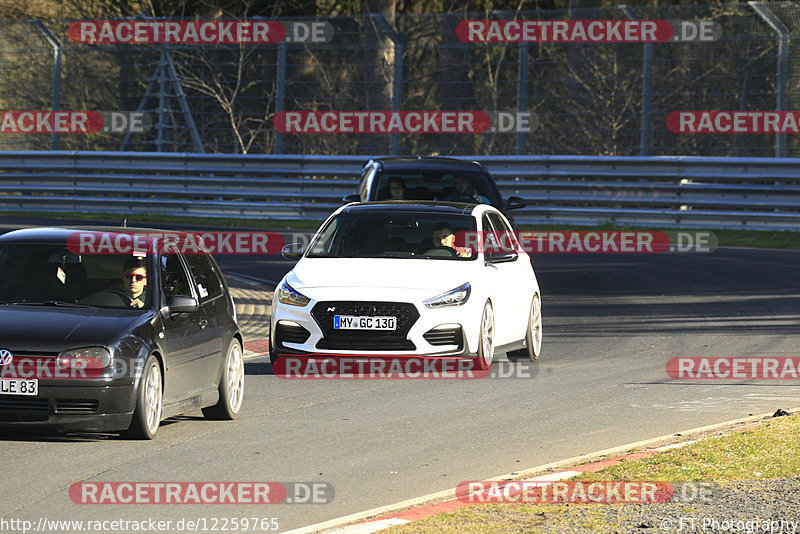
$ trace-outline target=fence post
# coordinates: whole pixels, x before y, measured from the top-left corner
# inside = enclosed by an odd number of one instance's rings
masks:
[[[160,50],[160,55],[156,72],[158,89],[157,99],[158,101],[157,115],[158,119],[156,126],[157,133],[156,142],[156,152],[164,152],[164,145],[168,142],[166,138],[169,132],[165,132],[167,126],[166,103],[166,89],[165,91],[166,81],[165,54],[163,45]]]
[[[275,115],[285,110],[286,71],[287,67],[287,44],[283,41],[278,44],[276,70],[277,68],[276,79],[276,88]],[[283,154],[283,133],[276,130],[272,127],[275,132],[273,154]]]
[[[776,80],[776,112],[786,111],[787,107],[788,50],[788,40],[789,30],[780,20],[761,3],[750,1],[748,3],[753,9],[778,35],[777,67]],[[786,134],[777,132],[775,138],[775,157],[786,157]]]
[[[403,75],[403,58],[405,50],[405,39],[393,29],[381,14],[371,14],[369,15],[393,43],[395,48],[393,69],[392,92],[392,112],[399,112],[401,107]],[[394,133],[390,135],[390,154],[395,155],[399,154],[399,134]]]
[[[642,73],[641,115],[640,136],[640,156],[650,156],[652,151],[652,111],[653,77],[654,49],[652,43],[643,43]],[[632,9],[628,6],[619,6],[630,20],[638,20],[638,18]]]
[[[518,70],[517,97],[517,112],[519,113],[527,111],[528,103],[527,87],[528,77],[528,69],[529,47],[529,43],[520,43],[519,47]],[[524,155],[526,150],[526,133],[518,131],[516,135],[515,144],[515,153],[518,155]]]
[[[41,21],[33,20],[32,24],[37,27],[54,49],[54,60],[52,72],[52,81],[51,110],[55,112],[60,110],[61,86],[62,45],[60,41],[49,29],[45,27]],[[60,134],[56,133],[51,133],[50,140],[50,150],[58,150],[60,143]]]
[[[185,121],[197,153],[204,153],[203,145],[189,106],[180,79],[177,74],[171,53],[167,48],[165,57],[166,61],[165,66],[168,70],[173,86],[174,92],[178,99],[179,105],[184,116]]]

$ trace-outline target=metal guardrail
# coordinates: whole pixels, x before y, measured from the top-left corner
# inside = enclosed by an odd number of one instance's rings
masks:
[[[355,192],[358,174],[366,160],[363,156],[232,155],[208,154],[111,152],[8,152],[0,152],[0,212],[18,211],[105,213],[121,216],[143,213],[182,216],[321,220],[340,205],[342,196]],[[549,156],[487,156],[470,158],[482,162],[496,179],[504,197],[515,195],[529,200],[529,206],[513,212],[519,224],[618,224],[648,226],[800,230],[800,160],[791,158],[629,157]]]

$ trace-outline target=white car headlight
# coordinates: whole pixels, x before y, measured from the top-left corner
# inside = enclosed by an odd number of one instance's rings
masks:
[[[278,299],[281,303],[294,306],[305,307],[311,300],[297,291],[284,281],[278,289]]]
[[[64,351],[57,358],[57,363],[60,367],[76,369],[98,369],[108,367],[111,362],[111,354],[105,347],[89,347]]]
[[[446,306],[458,306],[464,304],[469,298],[471,290],[471,285],[467,282],[460,286],[451,290],[431,298],[424,301],[425,307],[432,308]]]

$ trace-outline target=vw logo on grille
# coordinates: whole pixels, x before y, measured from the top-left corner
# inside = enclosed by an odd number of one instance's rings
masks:
[[[5,349],[0,349],[0,366],[6,365],[11,363],[13,359],[13,355],[12,354],[9,350]]]

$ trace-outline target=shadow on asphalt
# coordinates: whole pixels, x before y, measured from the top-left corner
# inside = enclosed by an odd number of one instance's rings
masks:
[[[271,363],[267,362],[245,362],[245,375],[274,375]]]
[[[542,293],[544,326],[547,337],[599,337],[644,334],[734,334],[797,335],[800,323],[800,285],[797,270],[800,252],[745,249],[719,249],[709,254],[608,255],[584,254],[537,255],[534,262]]]

